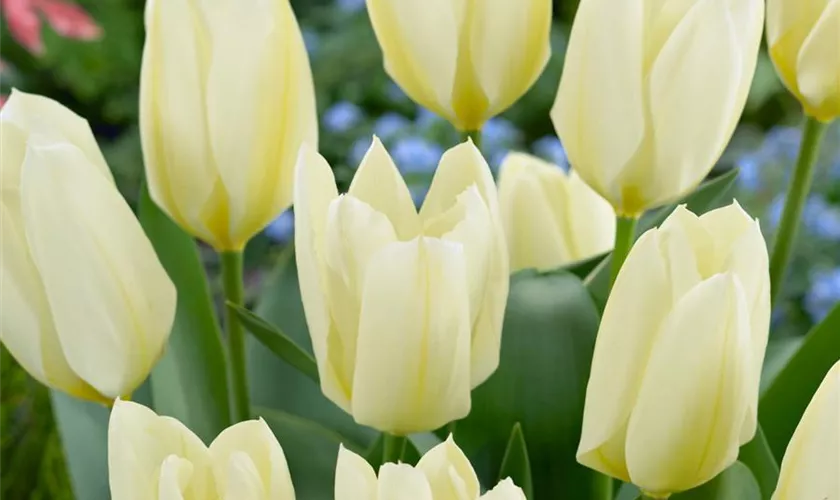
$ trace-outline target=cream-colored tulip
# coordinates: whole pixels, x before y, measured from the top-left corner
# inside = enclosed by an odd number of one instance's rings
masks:
[[[272,432],[262,419],[241,422],[222,431],[208,448],[201,440],[179,421],[171,417],[159,416],[141,404],[117,400],[111,414],[108,432],[108,456],[110,491],[114,500],[294,500],[295,495],[284,453]]]
[[[789,443],[782,462],[778,486],[772,498],[774,500],[819,500],[840,498],[840,361],[828,373],[809,404]]]
[[[184,229],[221,251],[240,251],[249,239],[292,203],[294,163],[301,143],[317,144],[317,122],[312,78],[304,43],[288,0],[148,0],[145,13],[146,35],[140,86],[140,120],[142,144],[150,193],[155,202]]]
[[[551,117],[574,169],[623,216],[636,216],[647,209],[675,200],[693,190],[711,170],[732,135],[744,107],[755,70],[763,25],[763,0],[685,0],[670,2],[659,0],[582,0],[572,30],[561,82]]]
[[[493,489],[484,495],[480,495],[480,487],[478,479],[469,461],[450,436],[447,440],[428,451],[420,460],[415,467],[405,464],[386,463],[380,468],[378,476],[365,459],[348,450],[342,446],[339,451],[335,481],[335,500],[366,500],[389,499],[440,500],[525,500],[524,492],[508,478],[502,481]]]
[[[542,72],[550,56],[550,35],[552,12],[552,0],[423,0],[366,0],[373,28],[383,52],[386,71],[413,100],[444,117],[460,130],[480,130],[484,122],[508,108],[530,88]]]
[[[0,114],[2,142],[0,149],[0,290],[0,338],[19,363],[38,381],[80,398],[104,402],[130,393],[142,383],[161,354],[169,335],[176,307],[176,291],[134,215],[118,191],[86,121],[58,103],[44,97],[14,91]]]
[[[823,121],[829,121],[840,116],[840,0],[767,0],[767,39],[771,57],[783,82],[802,104],[807,114]]]
[[[503,224],[506,232],[512,272],[530,267],[545,270],[552,269],[571,262],[582,260],[607,252],[613,248],[615,234],[615,213],[610,205],[587,185],[575,172],[567,174],[557,166],[530,155],[519,153],[510,153],[501,164],[499,177],[499,200]]]
[[[709,480],[736,460],[739,446],[750,440],[755,433],[760,373],[768,337],[770,310],[767,250],[757,221],[750,218],[736,203],[698,217],[681,206],[657,229],[648,230],[634,245],[620,271],[605,308],[596,343],[586,397],[582,434],[577,456],[579,463],[636,485],[657,497],[692,488]]]
[[[302,148],[297,168],[295,190],[296,258],[304,307],[324,394],[362,424],[396,434],[434,429],[450,421],[466,416],[470,408],[470,389],[484,381],[498,366],[502,319],[508,291],[508,259],[493,180],[488,165],[470,141],[445,152],[419,215],[406,185],[381,142],[376,137],[360,165],[347,194],[339,196],[329,164],[311,148]]]

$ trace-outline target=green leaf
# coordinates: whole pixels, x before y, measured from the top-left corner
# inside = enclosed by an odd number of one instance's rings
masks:
[[[334,496],[334,481],[336,461],[340,444],[357,454],[365,456],[365,448],[330,429],[313,421],[285,412],[255,406],[252,413],[263,418],[273,431],[284,451],[289,467],[297,498],[317,500],[332,500]]]
[[[533,498],[533,487],[531,474],[531,470],[526,442],[519,423],[517,422],[512,429],[509,441],[502,462],[499,475],[499,481],[509,478],[524,491],[526,498]]]
[[[110,498],[107,458],[107,434],[109,414],[109,409],[100,404],[80,400],[55,390],[50,390],[54,416],[61,440],[74,493],[76,499],[105,499]]]
[[[373,443],[378,433],[372,429],[356,424],[352,417],[336,406],[323,395],[319,385],[278,357],[255,338],[250,335],[247,340],[248,358],[248,375],[253,405],[282,411],[314,421],[366,447]],[[254,309],[256,314],[270,324],[275,325],[295,343],[311,355],[312,350],[302,305],[293,253],[289,252],[282,259],[267,279],[265,287]]]
[[[587,291],[578,278],[566,272],[541,274],[531,269],[513,275],[503,330],[500,366],[487,381],[472,392],[472,412],[463,420],[457,422],[455,433],[456,442],[467,453],[486,485],[494,484],[510,438],[511,428],[518,422],[527,443],[535,498],[556,498],[558,492],[563,492],[569,498],[588,498],[590,484],[595,473],[577,464],[575,456],[581,429],[585,392],[599,319],[597,311]]]
[[[194,240],[169,219],[153,202],[144,187],[139,200],[139,219],[160,260],[177,289],[178,301],[176,314],[167,349],[151,374],[154,410],[161,414],[177,418],[208,444],[231,423],[227,382],[227,370],[221,336],[204,270]]]
[[[232,313],[236,314],[246,329],[266,347],[279,357],[315,382],[319,384],[319,377],[317,365],[315,359],[277,328],[244,308],[228,302],[227,306]]]
[[[823,321],[812,329],[807,335],[802,346],[779,373],[760,399],[759,408],[759,419],[770,448],[777,461],[780,462],[790,439],[812,397],[830,369],[840,358],[840,304],[837,304]]]
[[[770,500],[778,482],[779,474],[779,466],[770,449],[763,431],[760,425],[757,428],[755,437],[749,442],[741,447],[738,459],[751,470],[759,485],[761,492],[761,496],[763,500]]]
[[[709,482],[697,488],[671,496],[669,500],[762,500],[761,491],[755,478],[748,467],[740,462],[735,463]]]
[[[762,369],[760,389],[760,394],[764,394],[784,368],[798,351],[805,340],[805,336],[791,336],[793,337],[772,338],[769,340]]]

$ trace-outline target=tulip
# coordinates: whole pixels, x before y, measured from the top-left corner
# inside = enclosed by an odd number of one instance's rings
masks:
[[[122,500],[147,500],[170,499],[197,500],[213,499],[226,500],[294,500],[295,494],[284,453],[272,432],[262,419],[243,421],[228,428],[218,435],[209,448],[183,424],[174,418],[159,416],[143,405],[117,399],[111,413],[108,430],[108,458],[111,498]]]
[[[711,170],[734,131],[747,98],[756,65],[763,24],[763,0],[691,0],[664,3],[651,0],[582,0],[572,29],[561,82],[551,116],[572,165],[587,183],[608,200],[622,217],[635,217],[645,210],[678,199],[693,190]]]
[[[367,5],[373,27],[383,52],[386,71],[414,101],[444,117],[460,130],[469,131],[480,130],[484,122],[508,108],[530,88],[542,72],[550,56],[550,35],[552,12],[552,0],[491,0],[473,1],[429,0],[421,2],[410,0],[368,0]]]
[[[291,205],[294,165],[301,143],[317,143],[317,126],[313,84],[306,51],[289,0],[147,0],[145,22],[147,31],[140,84],[140,123],[143,151],[151,198],[181,227],[221,251],[240,251],[250,238]]]
[[[176,304],[176,291],[128,204],[120,195],[87,122],[59,104],[44,97],[14,91],[0,114],[2,133],[0,209],[2,233],[0,253],[0,338],[15,358],[36,380],[79,398],[104,402],[129,394],[142,383],[163,351],[172,325]]]
[[[840,470],[840,362],[837,362],[826,376],[805,411],[789,443],[782,461],[779,482],[771,500],[816,500],[840,498],[840,480],[837,475]]]
[[[557,166],[523,153],[510,153],[501,164],[499,177],[499,199],[503,223],[506,233],[512,271],[528,268],[544,270],[556,268],[562,265],[596,256],[612,249],[615,237],[615,213],[610,205],[581,180],[575,172],[567,174]]]
[[[577,454],[577,461],[600,472],[635,484],[655,498],[692,488],[711,479],[736,460],[739,447],[755,435],[759,381],[768,335],[770,310],[767,250],[757,220],[752,220],[737,203],[697,217],[681,206],[658,228],[645,232],[631,250],[608,299],[596,342],[585,402],[582,435]]]
[[[840,116],[840,41],[837,36],[840,31],[840,0],[767,0],[767,36],[770,55],[783,82],[803,105],[807,114],[821,121],[829,121]]]
[[[380,468],[378,478],[372,467],[361,457],[341,446],[339,452],[336,469],[335,486],[335,500],[369,500],[399,498],[409,498],[419,500],[445,500],[449,499],[472,500],[525,500],[524,492],[508,478],[503,480],[492,490],[480,496],[480,486],[477,476],[467,458],[450,436],[447,440],[428,451],[420,460],[415,467],[405,464],[386,463]]]
[[[329,164],[311,148],[303,147],[298,163],[295,190],[296,257],[303,302],[324,394],[362,424],[397,435],[430,430],[467,415],[470,408],[470,389],[484,381],[498,366],[502,319],[508,291],[508,259],[493,180],[487,164],[470,141],[445,152],[421,211],[417,213],[407,186],[381,142],[376,137],[358,169],[347,194],[339,196]]]

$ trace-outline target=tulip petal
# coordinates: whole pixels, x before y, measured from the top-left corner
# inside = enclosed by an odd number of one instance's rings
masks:
[[[380,470],[378,488],[378,498],[381,500],[433,500],[434,498],[428,482],[422,472],[406,464],[401,464],[385,463]]]
[[[467,6],[465,0],[429,0],[425,2],[417,2],[413,0],[367,0],[367,7],[375,33],[383,52],[386,71],[414,101],[452,120],[451,98],[455,82],[458,51],[454,50],[459,44],[459,33],[462,26]]]
[[[409,190],[392,159],[378,138],[374,136],[370,147],[361,162],[348,191],[349,194],[368,204],[375,210],[387,216],[393,225],[398,237],[402,240],[414,238],[420,233],[420,223],[416,209]]]
[[[794,2],[787,0],[767,0],[767,41],[771,56],[781,78],[791,91],[797,95],[801,95],[797,76],[798,62],[803,44],[831,0],[806,0]]]
[[[772,498],[774,500],[827,499],[840,498],[840,479],[837,473],[840,468],[840,403],[840,361],[829,372],[806,409],[791,439],[782,462],[778,486]]]
[[[212,498],[212,479],[206,448],[199,438],[181,423],[171,417],[160,417],[151,410],[141,405],[127,401],[116,400],[110,416],[108,432],[108,465],[111,496],[116,499],[133,500],[145,500],[159,497],[157,475],[161,474],[161,490],[166,491],[172,499],[180,498],[173,493],[186,492],[185,498]],[[189,474],[189,485],[185,487],[183,478]]]
[[[803,43],[797,62],[797,75],[799,88],[805,102],[806,111],[821,120],[828,121],[840,115],[840,2],[835,0],[829,3]]]
[[[641,145],[645,129],[642,64],[643,56],[643,2],[616,2],[609,0],[583,0],[578,9],[569,42],[563,74],[551,115],[556,130],[563,142],[572,165],[586,182],[615,206],[620,204],[624,195],[613,182]]]
[[[486,380],[495,370],[499,362],[502,322],[509,289],[509,258],[498,205],[498,197],[492,175],[486,162],[472,142],[468,141],[445,151],[420,212],[420,219],[428,221],[449,210],[463,191],[472,185],[476,186],[488,209],[495,229],[492,250],[489,260],[487,283],[482,308],[472,326],[471,367],[471,379],[473,388]]]
[[[451,434],[447,440],[428,451],[417,464],[416,469],[422,471],[425,475],[431,488],[434,498],[465,500],[475,499],[479,496],[480,488],[478,479],[468,459],[454,441]]]
[[[336,467],[335,486],[335,500],[377,500],[377,477],[373,469],[365,459],[340,445]]]
[[[670,201],[695,188],[713,167],[734,130],[730,114],[740,114],[745,102],[738,102],[743,72],[742,58],[756,56],[739,45],[735,25],[724,0],[702,0],[691,8],[671,35],[654,63],[650,76],[649,92],[652,134],[655,139],[655,162],[664,168],[657,169],[657,176],[651,176],[649,164],[624,173],[622,185],[635,185],[641,192],[647,206],[654,206]],[[709,102],[718,103],[710,107]]]
[[[189,461],[174,455],[169,455],[163,461],[160,468],[157,492],[159,500],[184,500],[184,493],[188,490],[194,469],[192,465]]]
[[[572,254],[575,260],[586,259],[612,250],[614,246],[616,217],[612,206],[582,180],[575,170],[568,175],[567,198],[568,209],[565,218],[569,226],[569,231],[573,236],[572,243],[573,247]]]
[[[176,299],[175,288],[157,259],[155,252],[129,207],[110,181],[91,165],[81,150],[69,145],[29,148],[22,172],[21,191],[22,214],[34,261],[41,275],[63,351],[72,370],[102,394],[112,398],[129,393],[142,383],[161,354],[174,318]]]
[[[467,295],[466,266],[461,245],[432,238],[419,238],[408,242],[388,245],[376,255],[377,265],[369,269],[366,277],[360,319],[356,366],[353,388],[352,414],[359,423],[399,435],[438,428],[448,422],[466,416],[470,407],[469,359],[470,355],[470,315]]]
[[[113,178],[87,121],[56,101],[43,96],[23,92],[13,89],[0,114],[3,125],[3,134],[7,134],[7,126],[11,125],[25,134],[36,134],[45,142],[64,142],[72,144],[82,151],[90,163],[96,167],[102,175],[113,183]],[[4,149],[8,146],[18,149],[23,146],[19,137],[3,139]],[[19,161],[6,163],[4,152],[4,171],[8,168],[19,169],[22,164],[22,155]],[[12,146],[13,141],[18,144]]]
[[[145,13],[146,37],[143,55],[140,85],[140,124],[143,153],[150,194],[154,201],[178,223],[206,241],[214,242],[215,236],[206,228],[202,218],[203,208],[210,198],[218,179],[215,165],[208,143],[205,108],[205,88],[210,56],[209,35],[193,0],[148,0]]]
[[[747,407],[747,392],[752,368],[748,311],[742,288],[736,277],[730,274],[717,274],[690,290],[675,307],[663,325],[650,357],[627,430],[626,458],[631,480],[643,490],[653,493],[666,494],[690,489],[711,479],[736,460],[740,443],[739,436]]]
[[[217,490],[224,493],[223,498],[227,500],[246,499],[261,500],[265,498],[284,500],[294,498],[294,490],[285,456],[281,447],[271,430],[263,420],[259,419],[241,422],[224,430],[208,448],[212,460]]]
[[[480,500],[526,500],[525,495],[521,488],[515,485],[510,478],[506,478],[498,483],[493,489],[480,497]]]
[[[344,409],[349,409],[349,401],[336,373],[329,362],[327,344],[332,324],[326,296],[326,272],[323,251],[329,205],[338,195],[333,173],[325,159],[306,143],[301,149],[296,167],[295,182],[295,258],[305,316],[319,372],[322,391],[331,400]]]
[[[623,447],[625,427],[638,394],[644,373],[644,363],[653,347],[657,332],[663,319],[671,308],[671,302],[662,298],[671,296],[671,288],[661,252],[658,232],[652,230],[642,235],[632,248],[617,278],[605,309],[596,341],[584,411],[582,435],[577,454],[578,461],[584,465],[625,481],[629,479],[625,464]]]

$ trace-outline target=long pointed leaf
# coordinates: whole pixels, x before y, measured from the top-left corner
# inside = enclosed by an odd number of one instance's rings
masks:
[[[509,478],[524,491],[526,498],[533,498],[533,487],[530,463],[526,444],[521,425],[517,422],[512,429],[509,441],[502,462],[499,475],[499,480]]]
[[[778,482],[779,474],[779,466],[771,451],[761,426],[759,424],[755,437],[749,442],[741,447],[738,459],[751,470],[757,481],[761,491],[761,496],[763,500],[770,500]]]

